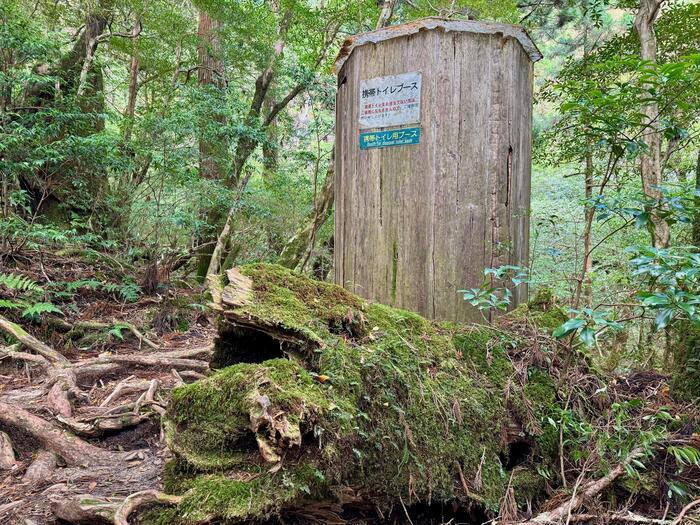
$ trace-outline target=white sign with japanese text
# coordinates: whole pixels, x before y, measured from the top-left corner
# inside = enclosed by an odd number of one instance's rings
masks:
[[[360,103],[359,124],[361,129],[370,128],[378,128],[420,123],[421,72],[411,72],[403,74],[373,78],[360,81]]]

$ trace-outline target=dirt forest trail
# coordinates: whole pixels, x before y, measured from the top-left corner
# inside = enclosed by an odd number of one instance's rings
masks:
[[[0,427],[7,431],[2,452],[6,462],[0,472],[0,523],[54,524],[58,515],[75,521],[81,511],[74,498],[82,494],[106,494],[105,509],[111,515],[116,511],[111,504],[139,491],[158,489],[163,465],[168,460],[159,422],[173,387],[202,378],[208,371],[213,338],[216,332],[210,315],[202,312],[197,291],[173,287],[129,303],[117,294],[100,290],[90,282],[110,282],[119,278],[120,267],[104,260],[86,263],[82,258],[43,254],[40,265],[20,264],[12,270],[34,280],[47,290],[59,287],[56,283],[87,283],[75,289],[66,304],[58,304],[65,315],[46,317],[39,323],[14,322],[5,311],[0,319],[0,329],[21,343],[0,347]]]

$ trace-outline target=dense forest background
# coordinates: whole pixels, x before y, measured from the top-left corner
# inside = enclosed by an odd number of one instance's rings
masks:
[[[111,351],[130,335],[148,346],[146,331],[184,333],[208,314],[206,283],[228,268],[254,262],[277,263],[320,280],[332,280],[335,57],[344,38],[358,33],[427,16],[498,21],[524,25],[545,56],[536,64],[530,258],[527,266],[486,269],[483,283],[463,283],[464,308],[508,310],[513,286],[528,286],[530,298],[564,307],[568,317],[553,327],[553,336],[609,374],[646,370],[668,375],[674,397],[690,402],[700,396],[700,17],[700,2],[689,0],[173,0],[0,0],[0,301],[2,358],[16,339],[34,348],[16,329],[19,323],[36,335],[71,329],[101,313],[80,300],[85,292],[118,304],[121,314],[146,301],[163,301],[153,319],[96,323],[97,336],[81,342],[85,348]],[[678,483],[667,494],[687,495],[688,487]],[[201,340],[213,335],[202,327]]]
[[[149,282],[135,282],[151,291],[171,279],[203,278],[233,265],[254,261],[274,261],[326,279],[331,271],[333,180],[334,77],[331,70],[340,42],[351,34],[428,15],[524,23],[546,56],[536,67],[535,160],[533,175],[531,256],[527,273],[531,290],[548,285],[583,323],[576,329],[592,345],[592,334],[626,320],[625,330],[615,331],[604,352],[609,368],[640,363],[672,366],[674,340],[688,323],[696,323],[698,257],[691,245],[698,245],[698,94],[700,7],[696,2],[568,1],[435,2],[295,2],[2,1],[2,56],[1,97],[2,224],[0,231],[5,266],[27,249],[67,246],[113,253],[140,267],[149,266]],[[640,23],[655,35],[649,49],[640,47]],[[474,305],[493,308],[484,293],[472,293]]]

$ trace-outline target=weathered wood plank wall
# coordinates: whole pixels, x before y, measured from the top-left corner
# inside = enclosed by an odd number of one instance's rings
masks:
[[[500,33],[449,31],[432,29],[356,47],[339,70],[336,118],[335,249],[335,281],[363,297],[415,311],[432,318],[463,321],[476,320],[481,316],[463,301],[457,290],[481,285],[484,268],[506,264],[527,265],[529,243],[529,226],[533,58],[516,39]],[[413,71],[422,71],[421,134],[420,144],[365,150],[359,149],[359,93],[361,80]],[[523,300],[524,289],[516,290],[516,301]]]

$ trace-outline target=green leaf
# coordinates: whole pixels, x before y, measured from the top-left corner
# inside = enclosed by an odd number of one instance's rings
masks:
[[[643,299],[642,303],[646,306],[653,306],[664,305],[669,304],[670,301],[668,296],[664,294],[659,293],[655,293]]]
[[[673,317],[674,313],[674,310],[670,308],[664,308],[660,310],[655,319],[655,323],[657,330],[661,330],[667,326]]]
[[[580,332],[579,337],[584,344],[588,347],[592,347],[595,342],[595,332],[591,327],[586,327]]]
[[[639,229],[643,228],[644,227],[649,223],[650,219],[650,214],[647,212],[643,212],[636,215],[635,220],[635,226]]]
[[[575,318],[569,320],[554,330],[553,335],[556,339],[560,339],[574,332],[580,328],[585,325],[586,321],[583,319]]]

